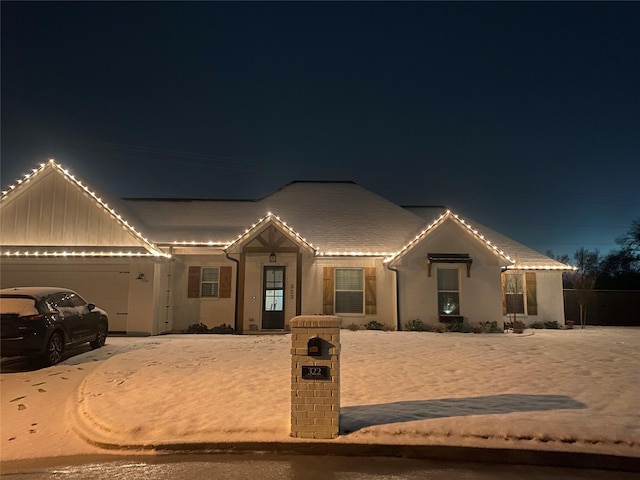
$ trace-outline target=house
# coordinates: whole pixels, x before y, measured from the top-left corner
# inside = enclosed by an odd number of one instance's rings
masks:
[[[375,321],[401,330],[413,318],[430,324],[455,323],[470,326],[493,320],[500,325],[514,312],[526,323],[552,321],[564,324],[562,272],[571,268],[443,207],[401,207],[351,182],[294,182],[259,200],[107,199],[51,159],[2,192],[0,207],[1,287],[50,284],[71,288],[109,312],[111,332],[144,335],[183,330],[196,322],[209,326],[232,325],[237,333],[284,332],[295,315],[328,314],[340,316],[344,326]]]

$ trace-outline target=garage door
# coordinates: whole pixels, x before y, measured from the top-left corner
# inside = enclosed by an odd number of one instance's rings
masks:
[[[94,264],[63,264],[29,265],[7,264],[3,262],[2,268],[1,283],[2,288],[18,286],[52,286],[68,288],[77,291],[86,301],[94,303],[108,313],[110,332],[126,333],[127,329],[127,319],[129,280],[129,264],[108,265]]]

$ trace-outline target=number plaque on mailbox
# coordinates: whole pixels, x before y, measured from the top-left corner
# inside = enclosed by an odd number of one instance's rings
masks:
[[[302,378],[308,380],[330,380],[330,371],[328,366],[302,366]]]

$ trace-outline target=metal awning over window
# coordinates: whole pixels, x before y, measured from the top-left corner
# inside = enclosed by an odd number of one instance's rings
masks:
[[[431,277],[431,268],[433,263],[444,263],[455,264],[459,263],[466,264],[467,268],[467,277],[470,277],[470,271],[473,260],[471,259],[469,254],[445,253],[427,253],[428,261],[428,276]]]

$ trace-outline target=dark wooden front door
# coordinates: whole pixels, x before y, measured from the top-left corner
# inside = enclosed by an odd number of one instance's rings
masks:
[[[284,294],[285,280],[285,267],[281,266],[264,266],[263,293],[263,302],[262,325],[262,329],[284,329],[284,304],[285,298]]]

